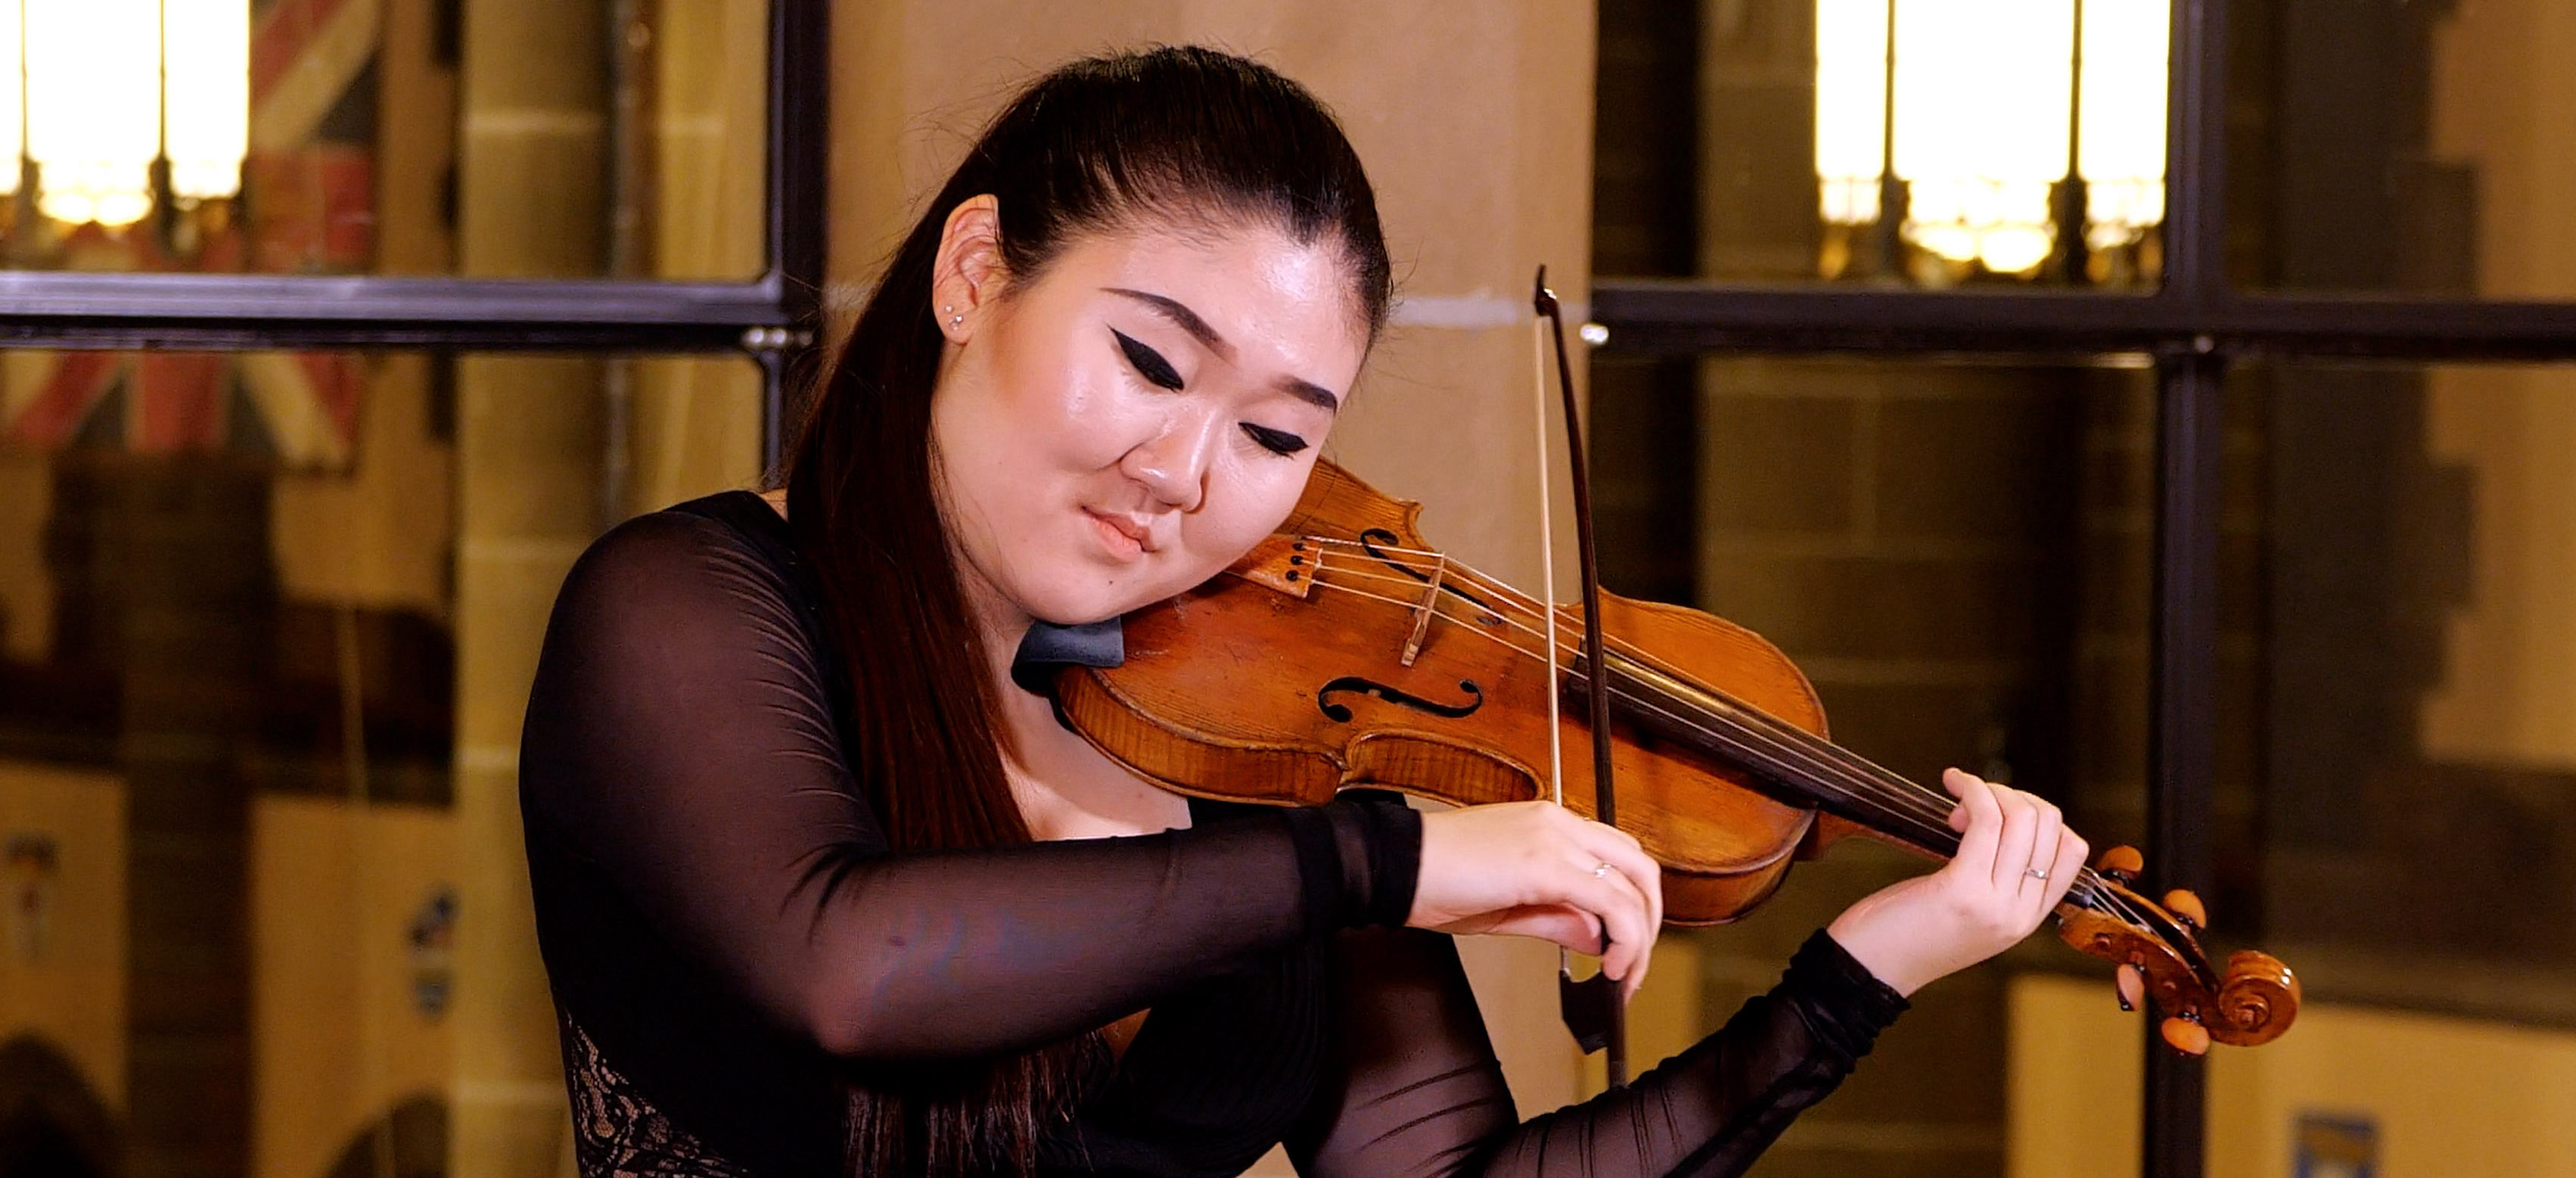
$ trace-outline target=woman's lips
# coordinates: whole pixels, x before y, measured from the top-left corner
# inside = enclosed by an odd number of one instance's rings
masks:
[[[1122,561],[1132,561],[1140,558],[1147,549],[1145,542],[1149,536],[1144,528],[1127,518],[1109,516],[1085,509],[1084,513],[1091,521],[1103,547],[1113,557]]]

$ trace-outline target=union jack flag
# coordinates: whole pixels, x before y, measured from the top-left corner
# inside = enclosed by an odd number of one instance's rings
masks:
[[[373,94],[384,0],[258,0],[252,14],[250,156],[244,167],[245,220],[212,226],[190,256],[173,256],[146,223],[115,234],[91,224],[72,231],[64,245],[85,269],[297,273],[365,273],[374,261],[375,223]],[[141,454],[221,452],[257,457],[295,469],[345,470],[352,459],[367,370],[364,357],[349,353],[54,352],[18,354],[0,377],[0,445],[53,449],[76,446],[113,448]]]

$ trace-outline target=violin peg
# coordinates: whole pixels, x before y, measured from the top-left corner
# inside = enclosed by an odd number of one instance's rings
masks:
[[[2182,1017],[2169,1017],[2161,1025],[2161,1037],[2173,1049],[2185,1055],[2200,1056],[2206,1054],[2212,1039],[2207,1028],[2195,1021]]]
[[[2162,903],[2167,911],[2196,932],[2207,927],[2206,908],[2194,892],[2186,889],[2174,889],[2166,894]]]
[[[2134,964],[2122,963],[2115,970],[2115,985],[2120,1007],[2123,1012],[2133,1012],[2146,1002],[2146,983],[2142,972]]]
[[[2143,855],[2133,847],[2121,845],[2106,849],[2097,859],[2096,869],[2099,873],[2124,885],[2134,885],[2144,866]]]

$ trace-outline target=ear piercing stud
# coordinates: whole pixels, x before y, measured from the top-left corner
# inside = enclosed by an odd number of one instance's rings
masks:
[[[949,316],[949,319],[952,326],[962,325],[962,315],[955,313],[952,306],[943,306],[942,311]]]

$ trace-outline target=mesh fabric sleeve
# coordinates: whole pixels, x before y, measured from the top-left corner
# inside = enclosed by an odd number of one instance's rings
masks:
[[[1298,938],[1402,918],[1411,901],[1412,873],[1419,821],[1378,806],[1350,802],[1153,835],[932,854],[894,854],[842,757],[818,620],[774,551],[713,519],[667,511],[629,522],[595,544],[571,572],[551,619],[522,738],[522,806],[532,837],[604,881],[663,941],[780,1029],[847,1059],[908,1060],[1019,1050],[1108,1023],[1177,988]]]
[[[1906,1004],[1820,931],[1799,950],[1778,987],[1747,1002],[1723,1028],[1614,1093],[1520,1122],[1454,949],[1447,937],[1413,930],[1368,930],[1341,935],[1336,953],[1337,1067],[1287,1145],[1300,1173],[1315,1178],[1476,1175],[1491,1178],[1721,1178],[1742,1173],[1800,1112],[1830,1094]]]

